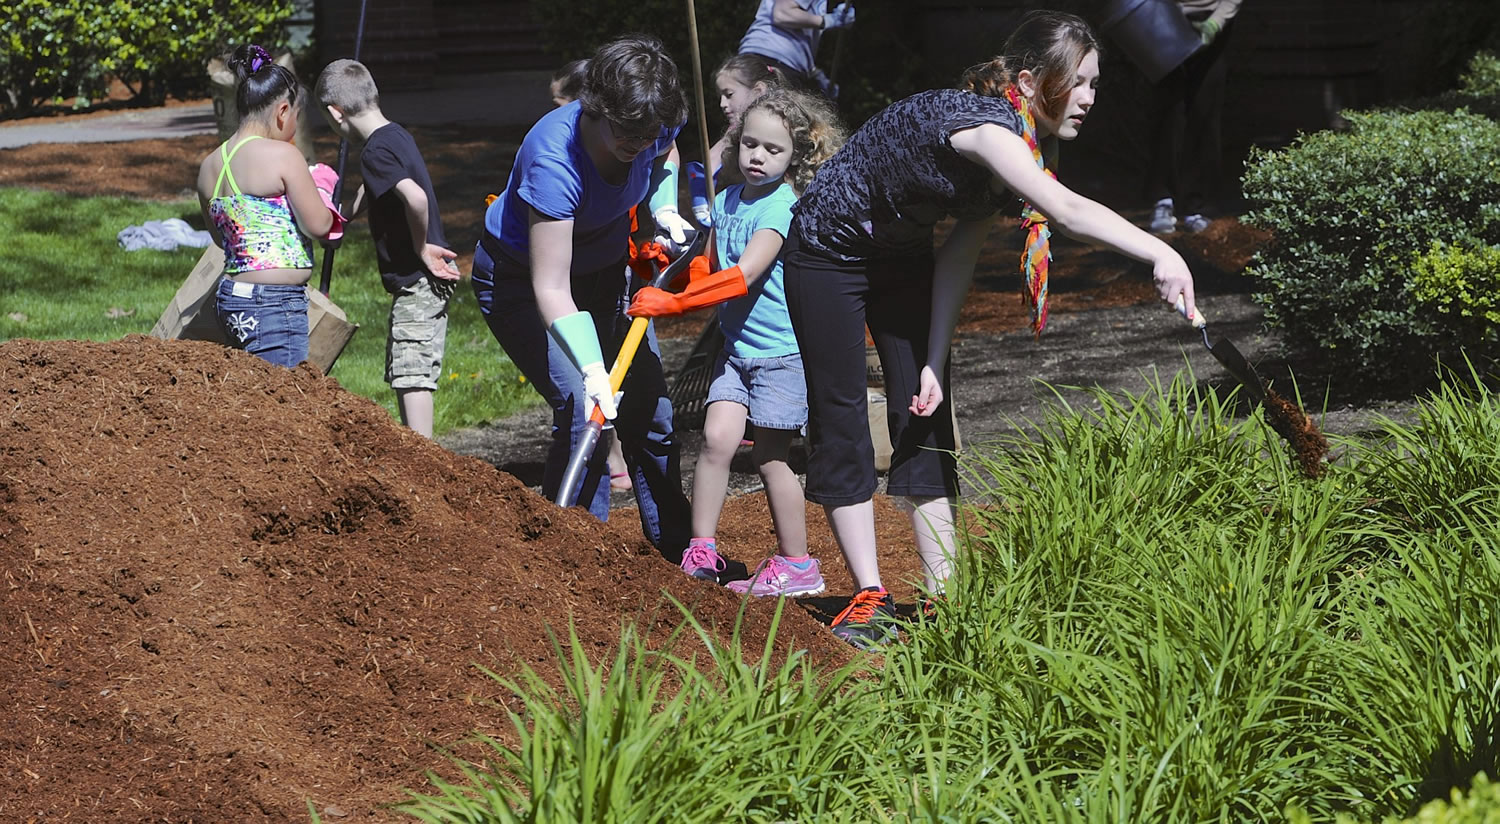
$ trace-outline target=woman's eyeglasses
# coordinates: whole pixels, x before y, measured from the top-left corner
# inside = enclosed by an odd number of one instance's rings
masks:
[[[622,126],[614,121],[606,120],[606,124],[615,142],[623,147],[640,150],[656,140],[660,134],[660,126],[652,127],[649,133],[641,133],[631,134]]]

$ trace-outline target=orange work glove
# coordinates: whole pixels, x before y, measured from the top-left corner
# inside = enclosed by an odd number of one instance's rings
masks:
[[[668,286],[669,289],[683,290],[690,284],[710,275],[710,266],[707,257],[702,254],[691,259],[687,268],[683,272],[678,274]]]
[[[658,288],[647,286],[638,291],[627,312],[630,316],[651,318],[678,315],[698,309],[717,305],[749,293],[741,267],[735,266],[716,273],[709,274],[694,281],[681,293],[674,294]]]
[[[654,241],[648,241],[638,246],[633,239],[629,239],[627,265],[642,282],[649,283],[656,277],[656,272],[651,265],[654,260],[659,267],[665,267],[669,265],[670,261],[661,246]]]

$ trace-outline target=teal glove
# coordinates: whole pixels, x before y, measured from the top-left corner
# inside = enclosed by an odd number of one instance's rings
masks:
[[[654,215],[664,209],[676,211],[678,202],[677,165],[671,161],[666,161],[658,167],[654,168],[651,175],[648,199],[649,212]]]
[[[600,347],[592,318],[587,312],[579,311],[559,318],[549,327],[549,332],[581,374],[584,381],[584,390],[590,401],[589,414],[590,418],[596,405],[606,420],[613,420],[617,413],[617,401],[611,389],[609,376],[604,366]]]
[[[1212,17],[1198,23],[1193,24],[1195,29],[1199,32],[1201,40],[1204,46],[1210,45],[1222,29],[1222,25]]]

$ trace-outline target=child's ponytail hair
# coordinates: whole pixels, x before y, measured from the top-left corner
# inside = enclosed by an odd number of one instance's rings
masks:
[[[1086,22],[1075,15],[1052,11],[1038,10],[1027,13],[1007,40],[1001,55],[966,69],[958,87],[982,96],[1003,97],[1007,87],[1014,84],[1020,71],[1028,69],[1037,79],[1040,93],[1039,108],[1048,115],[1061,111],[1072,88],[1077,67],[1089,52],[1101,50],[1098,39]]]
[[[799,195],[810,184],[819,166],[835,154],[845,141],[846,132],[836,112],[828,100],[820,95],[784,88],[769,92],[754,101],[737,124],[730,130],[723,156],[724,170],[734,170],[734,177],[738,180],[738,153],[745,122],[752,111],[762,110],[774,115],[783,123],[792,139],[792,157],[785,178]]]
[[[285,97],[293,107],[297,107],[301,89],[299,81],[291,70],[274,62],[269,53],[259,45],[247,44],[238,47],[229,58],[228,65],[237,77],[236,109],[242,119],[267,109]]]
[[[729,74],[745,86],[752,88],[758,83],[764,84],[767,91],[782,88],[796,88],[785,73],[767,57],[752,53],[733,54],[723,61],[711,77],[716,80],[720,75]]]

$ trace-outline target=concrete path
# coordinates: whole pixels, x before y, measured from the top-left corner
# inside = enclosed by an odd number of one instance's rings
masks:
[[[548,89],[551,74],[547,71],[512,71],[441,78],[433,88],[382,93],[382,108],[389,118],[406,125],[459,125],[527,128],[552,107]],[[76,118],[61,116],[45,121],[14,125],[0,124],[0,150],[38,143],[77,143],[126,141],[157,138],[174,138],[213,133],[217,130],[211,102],[183,106],[138,110]]]
[[[203,103],[178,107],[147,109],[81,118],[56,117],[48,121],[9,126],[0,123],[0,149],[12,148],[37,143],[77,143],[127,141],[156,138],[174,138],[214,133],[216,129],[212,103]]]

